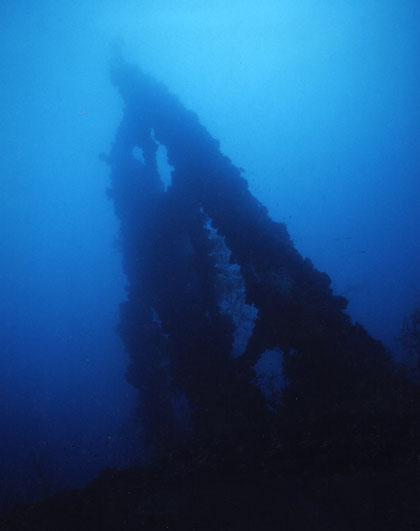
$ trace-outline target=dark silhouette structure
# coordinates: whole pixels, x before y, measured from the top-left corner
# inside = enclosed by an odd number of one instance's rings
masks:
[[[141,415],[146,433],[158,448],[176,445],[181,439],[211,440],[223,445],[288,446],[291,452],[322,456],[342,467],[361,461],[398,459],[416,453],[419,439],[417,413],[419,390],[396,368],[382,344],[370,337],[360,324],[353,325],[345,311],[347,300],[332,293],[329,276],[316,270],[308,259],[303,259],[294,247],[284,224],[271,221],[265,208],[251,194],[240,170],[219,150],[219,144],[168,89],[133,66],[117,60],[112,69],[112,79],[125,102],[124,117],[108,160],[111,167],[111,195],[121,224],[125,270],[129,280],[128,299],[121,307],[121,332],[132,359],[128,377],[141,391]],[[282,354],[286,385],[278,400],[269,404],[256,383],[254,365],[268,348]],[[232,357],[234,334],[240,317],[223,304],[226,299],[242,295],[247,306],[257,310],[254,326],[243,353]],[[171,185],[165,190],[157,168],[156,154],[160,144],[166,146],[168,161],[173,168]],[[191,416],[191,430],[176,409],[181,396],[186,400]]]
[[[146,467],[119,472],[106,471],[83,490],[55,495],[42,504],[18,508],[3,523],[5,529],[70,529],[275,530],[419,530],[420,389],[394,362],[382,344],[370,337],[360,324],[353,324],[345,312],[347,300],[332,293],[329,276],[318,271],[296,251],[284,225],[270,219],[265,208],[251,195],[245,179],[198,120],[166,88],[135,67],[117,59],[112,67],[112,80],[125,102],[124,115],[110,154],[104,157],[111,169],[110,195],[121,223],[121,247],[127,281],[127,300],[121,304],[120,332],[132,360],[126,377],[140,392],[139,416],[143,427],[143,442],[155,451],[156,460]],[[268,392],[258,383],[256,365],[263,355],[278,356],[283,368],[282,385]],[[158,171],[157,152],[163,144],[172,170],[172,183],[166,189]]]

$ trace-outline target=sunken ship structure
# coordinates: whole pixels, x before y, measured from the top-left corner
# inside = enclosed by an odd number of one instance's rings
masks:
[[[219,143],[165,86],[121,58],[112,65],[112,81],[124,101],[124,114],[110,153],[102,157],[109,166],[111,182],[108,193],[120,222],[122,259],[127,280],[127,299],[121,304],[119,331],[131,359],[126,378],[139,390],[139,422],[142,427],[142,443],[151,458],[149,464],[124,471],[106,470],[84,490],[59,493],[41,503],[18,507],[4,520],[5,529],[38,529],[307,530],[419,530],[420,387],[392,359],[386,348],[346,314],[347,299],[332,293],[330,278],[297,252],[284,224],[271,220],[265,207],[253,196],[241,171],[220,150]],[[165,186],[159,172],[157,155],[164,145],[171,170],[171,185]],[[264,356],[283,368],[281,379],[257,371],[257,366]]]

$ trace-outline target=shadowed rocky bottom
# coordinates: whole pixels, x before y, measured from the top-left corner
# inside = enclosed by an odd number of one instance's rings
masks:
[[[146,469],[134,468],[121,472],[105,471],[84,489],[59,493],[41,503],[17,506],[1,524],[4,531],[45,530],[123,530],[236,531],[278,530],[291,531],[319,530],[344,531],[412,531],[420,529],[419,482],[412,466],[384,469],[368,468],[345,472],[322,470],[309,470],[305,464],[291,461],[280,455],[243,455],[225,450],[222,454],[192,447],[167,456]]]

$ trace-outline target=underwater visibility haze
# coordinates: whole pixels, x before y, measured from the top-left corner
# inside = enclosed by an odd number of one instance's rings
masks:
[[[325,459],[338,470],[344,461],[404,464],[420,452],[419,367],[420,252],[419,243],[420,181],[420,4],[414,0],[292,1],[187,0],[62,2],[17,0],[0,6],[1,115],[0,204],[1,269],[0,286],[0,509],[7,510],[13,502],[41,500],[62,489],[81,488],[105,468],[119,470],[151,462],[157,453],[185,444],[191,431],[197,441],[223,442],[246,453],[249,445],[272,456],[275,430],[282,432],[279,444],[288,457],[309,462],[314,451],[320,468]],[[392,431],[385,451],[376,441]],[[361,416],[374,427],[354,428]],[[344,366],[334,357],[340,350],[347,355]],[[348,443],[355,429],[359,442]]]

